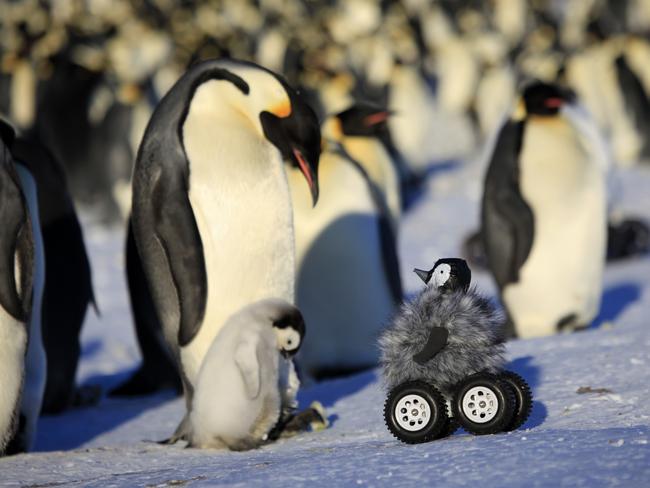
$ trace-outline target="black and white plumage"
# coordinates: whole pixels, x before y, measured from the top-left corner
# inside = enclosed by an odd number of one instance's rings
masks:
[[[442,270],[447,280],[434,280],[411,302],[404,303],[391,325],[379,339],[382,369],[385,386],[390,389],[407,381],[420,380],[436,385],[444,393],[449,393],[453,386],[468,376],[478,372],[499,373],[505,363],[501,329],[503,318],[488,299],[482,296],[473,288],[466,289],[469,284],[469,275],[465,275],[466,279],[455,280],[457,273],[455,268],[462,260],[438,260],[426,282]]]

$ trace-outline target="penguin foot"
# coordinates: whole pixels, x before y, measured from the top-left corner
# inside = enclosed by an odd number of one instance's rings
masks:
[[[626,219],[619,223],[608,223],[607,258],[608,262],[646,254],[650,251],[650,226],[646,223],[638,219]]]
[[[284,422],[280,422],[268,435],[268,440],[271,441],[281,438],[287,438],[292,437],[300,433],[312,431],[315,432],[326,429],[329,425],[324,408],[320,402],[314,401],[308,408],[296,414],[289,416]]]
[[[180,379],[176,373],[172,372],[165,374],[143,366],[138,369],[129,379],[108,393],[108,397],[123,397],[140,396],[152,394],[162,390],[172,389],[180,396],[182,389]]]
[[[103,391],[101,386],[97,385],[85,385],[77,388],[74,393],[74,397],[72,403],[72,407],[86,407],[93,406],[98,404],[102,396]]]

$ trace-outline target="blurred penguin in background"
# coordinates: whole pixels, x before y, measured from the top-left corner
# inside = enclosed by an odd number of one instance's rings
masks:
[[[598,312],[602,290],[602,278],[606,248],[606,201],[605,178],[608,163],[605,147],[588,115],[576,106],[573,94],[555,85],[537,82],[526,87],[514,111],[499,132],[485,179],[482,207],[483,238],[489,267],[499,288],[502,302],[507,312],[509,334],[524,338],[541,336],[588,327]]]
[[[288,179],[292,196],[296,246],[296,303],[310,325],[310,332],[305,338],[298,360],[302,373],[313,379],[320,379],[348,374],[376,366],[378,359],[375,341],[402,298],[395,234],[391,219],[391,211],[382,187],[371,176],[369,169],[391,168],[381,144],[368,128],[365,136],[354,134],[353,139],[365,140],[366,147],[354,147],[355,157],[347,150],[349,138],[344,132],[355,125],[349,117],[367,112],[367,107],[353,107],[342,114],[329,117],[323,124],[323,151],[319,167],[320,201],[314,208],[308,189],[304,184],[298,167],[288,167]],[[373,113],[368,112],[357,122],[374,122]],[[382,117],[386,112],[377,111]]]

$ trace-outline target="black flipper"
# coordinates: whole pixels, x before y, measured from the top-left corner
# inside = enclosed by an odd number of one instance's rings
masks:
[[[31,303],[33,271],[33,241],[31,227],[31,222],[21,190],[10,153],[4,144],[0,142],[0,220],[2,227],[0,234],[0,304],[11,316],[20,321],[25,322],[29,317],[31,309]],[[16,252],[18,254],[21,269],[19,286],[16,286],[15,263]]]
[[[353,165],[362,175],[367,184],[375,207],[378,215],[378,229],[380,240],[382,260],[395,305],[401,303],[403,297],[403,293],[401,275],[399,267],[399,261],[396,243],[396,237],[390,221],[390,211],[382,192],[372,180],[362,165],[349,154],[342,145],[337,144],[336,151]]]
[[[433,327],[430,332],[427,342],[422,350],[414,355],[413,354],[413,359],[417,364],[422,365],[430,360],[447,345],[447,341],[449,334],[448,330],[442,327]]]
[[[523,122],[508,121],[504,126],[497,139],[493,156],[487,171],[482,208],[482,226],[484,243],[488,264],[501,290],[506,284],[518,281],[519,270],[529,255],[534,235],[534,218],[533,213],[521,194],[519,182],[519,169],[518,160],[525,126]]]

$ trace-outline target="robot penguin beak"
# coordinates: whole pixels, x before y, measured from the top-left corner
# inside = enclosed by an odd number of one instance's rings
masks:
[[[415,268],[414,270],[413,270],[422,281],[426,284],[429,282],[431,275],[429,271],[427,271]]]

